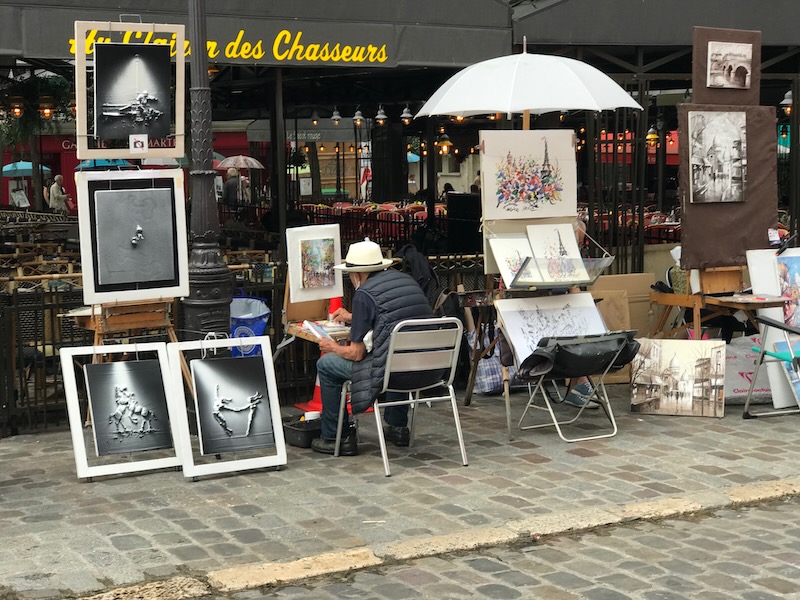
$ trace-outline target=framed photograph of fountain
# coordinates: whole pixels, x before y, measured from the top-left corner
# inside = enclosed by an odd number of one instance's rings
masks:
[[[86,305],[127,301],[131,302],[187,296],[189,291],[188,261],[183,174],[181,169],[160,170],[84,172],[76,173],[81,254],[83,265],[84,301]]]
[[[575,149],[575,133],[571,130],[532,130],[528,131],[480,131],[482,186],[482,207],[484,220],[517,219],[575,216],[577,212],[577,167]]]
[[[287,460],[270,340],[265,336],[247,338],[245,343],[240,338],[171,343],[167,346],[170,363],[178,371],[171,371],[171,393],[168,400],[180,415],[176,429],[177,443],[181,448],[184,473],[187,477],[193,477],[285,465]],[[260,347],[262,355],[233,357],[230,350],[243,343]],[[188,361],[192,377],[192,390],[187,390],[180,368],[181,357]],[[187,404],[194,414],[191,418],[197,424],[196,433],[190,433]]]
[[[186,47],[185,26],[167,24],[75,21],[76,128],[77,154],[79,159],[178,158],[184,156],[185,84],[184,52],[175,50]],[[87,64],[89,55],[94,62],[90,69]],[[95,92],[90,96],[88,89]]]
[[[631,387],[631,411],[636,413],[684,416],[724,417],[724,389],[726,346],[723,340],[640,339],[640,349],[632,364]]]
[[[695,203],[741,202],[745,200],[747,181],[747,146],[746,111],[688,111],[690,149],[691,179],[689,189],[689,201]]]
[[[71,433],[78,478],[85,478],[132,473],[181,466],[182,460],[178,446],[174,444],[176,412],[167,400],[169,376],[167,349],[165,343],[144,343],[97,347],[66,347],[59,350]]]
[[[343,296],[343,281],[341,271],[332,269],[334,265],[341,263],[340,224],[329,224],[290,228],[286,230],[287,246],[287,259],[289,276],[290,298],[291,303],[328,299]]]

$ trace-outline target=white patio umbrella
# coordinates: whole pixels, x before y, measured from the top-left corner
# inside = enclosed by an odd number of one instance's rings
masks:
[[[469,116],[492,113],[526,113],[539,114],[556,111],[581,110],[599,111],[626,107],[642,110],[641,106],[614,80],[594,67],[578,60],[552,55],[530,54],[524,52],[519,54],[504,56],[480,62],[465,68],[451,77],[432,95],[415,117],[436,115]]]

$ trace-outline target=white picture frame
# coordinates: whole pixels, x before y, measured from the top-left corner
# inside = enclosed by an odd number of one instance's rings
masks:
[[[290,228],[286,230],[290,302],[294,303],[321,300],[343,296],[342,272],[332,267],[342,262],[341,251],[340,228],[338,224],[316,225]],[[313,263],[318,265],[316,269],[310,266]]]
[[[189,292],[188,250],[184,190],[184,174],[182,169],[80,172],[75,174],[78,198],[78,215],[83,276],[84,304],[95,304],[160,300],[187,296]],[[150,187],[141,187],[149,181]],[[171,253],[172,261],[166,259]]]
[[[167,407],[173,444],[174,456],[160,456],[138,460],[128,460],[128,456],[164,453],[164,450],[137,452],[123,455],[115,454],[105,456],[92,460],[99,464],[89,464],[87,446],[94,446],[94,435],[88,435],[89,431],[85,426],[86,418],[81,412],[77,383],[76,371],[79,367],[76,363],[83,357],[102,358],[106,359],[112,356],[133,355],[155,352],[161,368],[162,384],[165,394],[168,392],[169,366],[166,343],[125,344],[109,346],[65,347],[60,350],[60,358],[64,383],[69,424],[78,478],[87,479],[104,476],[126,474],[178,467],[182,465],[181,449],[177,442],[176,424],[180,416],[175,410],[174,403],[167,402]],[[125,456],[126,460],[113,463],[114,457]],[[104,418],[104,415],[92,415],[94,424],[94,419]]]
[[[115,22],[74,21],[75,55],[76,125],[76,150],[78,159],[181,158],[185,153],[185,56],[182,50],[186,45],[185,26],[181,24],[170,24]],[[163,38],[169,40],[174,39],[174,46],[177,50],[172,57],[175,81],[174,90],[174,112],[171,128],[175,142],[171,147],[148,147],[143,151],[130,145],[120,148],[90,147],[88,129],[90,114],[88,100],[88,56],[94,52],[94,45],[87,42],[87,35],[91,32],[103,32],[109,41],[122,41],[126,37],[136,40],[147,37]]]
[[[184,475],[190,478],[271,467],[279,467],[288,463],[270,341],[267,335],[244,339],[221,339],[168,343],[167,351],[170,364],[171,392],[169,399],[178,415],[176,422],[176,446],[180,447]],[[257,358],[262,359],[265,373],[264,392],[260,400],[268,411],[274,437],[274,452],[246,458],[217,459],[213,456],[203,457],[199,451],[199,439],[193,441],[189,428],[189,418],[187,410],[187,402],[198,406],[194,399],[187,399],[181,365],[182,355],[187,352],[202,353],[209,356],[220,350],[230,350],[245,343],[261,347],[261,355],[236,358],[231,360],[247,360]],[[189,361],[190,370],[193,361]],[[193,395],[198,392],[195,388]]]
[[[571,130],[483,131],[479,131],[482,182],[481,191],[483,220],[521,219],[571,216],[577,214],[577,165],[575,151],[575,133]]]

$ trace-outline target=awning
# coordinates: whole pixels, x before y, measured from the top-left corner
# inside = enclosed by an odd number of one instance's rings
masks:
[[[207,32],[209,60],[223,64],[239,64],[332,67],[460,67],[511,52],[511,8],[501,0],[405,0],[401,2],[352,0],[346,4],[315,0],[292,3],[253,2],[241,0],[228,0],[207,8]],[[78,0],[54,4],[21,6],[9,0],[0,0],[0,55],[34,59],[70,59],[74,53],[71,43],[74,21],[119,22],[121,9],[117,0]],[[143,22],[179,24],[188,22],[187,2],[175,0],[143,0],[134,8]],[[122,33],[111,36],[112,40],[136,43],[157,43],[158,35],[123,38]]]

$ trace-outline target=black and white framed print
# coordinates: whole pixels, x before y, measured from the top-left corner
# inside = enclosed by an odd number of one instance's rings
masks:
[[[147,450],[169,449],[173,447],[163,376],[159,359],[144,360],[123,361],[87,364],[83,367],[89,408],[93,416],[92,427],[97,455],[122,454]]]
[[[79,159],[178,158],[185,154],[185,51],[185,25],[171,24],[75,21],[76,124],[77,155]]]
[[[168,400],[182,416],[177,422],[176,432],[183,459],[184,476],[193,477],[285,465],[287,460],[270,340],[265,336],[247,338],[246,342],[239,338],[179,342],[168,344],[172,390]],[[231,350],[244,343],[260,347],[261,355],[232,357]],[[188,359],[192,377],[192,389],[187,401],[187,391],[180,367],[181,359]],[[190,433],[187,404],[194,410],[197,427],[196,433]]]
[[[260,356],[216,358],[195,359],[190,362],[194,391],[195,410],[197,419],[201,454],[222,454],[228,452],[274,447],[275,441],[272,421],[269,410],[269,402],[264,400],[268,393],[264,362]]]
[[[94,115],[96,137],[105,140],[121,140],[127,142],[131,135],[143,135],[147,138],[164,139],[169,135],[172,116],[170,83],[172,70],[169,46],[164,45],[104,43],[94,45],[95,108]]]
[[[175,427],[176,413],[167,400],[166,391],[170,381],[167,348],[164,342],[91,347],[65,347],[60,350],[60,356],[73,449],[78,477],[83,478],[131,473],[175,467],[182,465]],[[83,414],[80,399],[85,395],[88,408]]]
[[[188,255],[183,188],[183,173],[181,169],[170,170],[87,172],[77,173],[81,251],[83,265],[84,303],[89,304],[160,299],[188,295]]]

